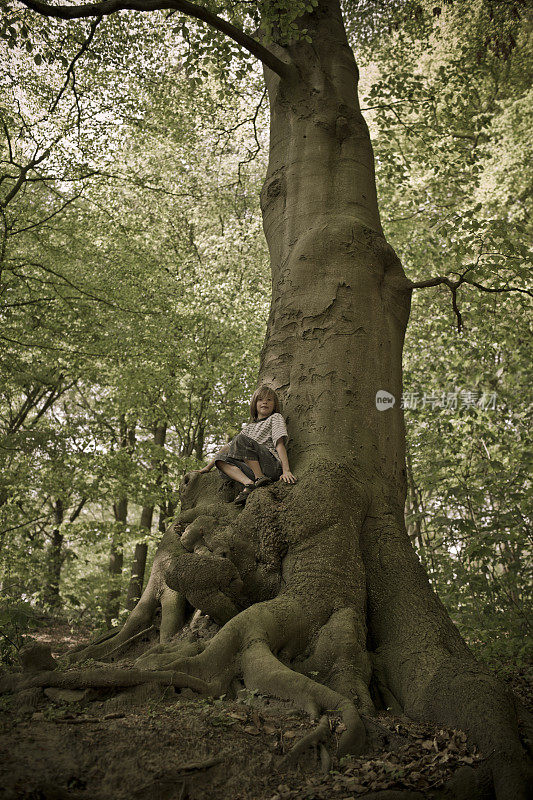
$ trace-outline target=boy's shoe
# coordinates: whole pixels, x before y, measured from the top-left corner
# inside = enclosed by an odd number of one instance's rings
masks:
[[[257,488],[271,484],[273,482],[272,479],[266,476],[263,476],[255,480],[255,488]]]
[[[243,489],[237,496],[234,501],[234,504],[240,505],[244,505],[248,497],[251,493],[256,487],[255,484],[247,484]]]

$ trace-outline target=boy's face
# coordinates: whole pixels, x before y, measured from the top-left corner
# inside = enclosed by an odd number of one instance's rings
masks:
[[[266,396],[259,397],[256,403],[256,407],[257,417],[260,419],[266,418],[268,416],[273,412],[275,403],[274,402],[274,398],[268,395],[264,395]]]

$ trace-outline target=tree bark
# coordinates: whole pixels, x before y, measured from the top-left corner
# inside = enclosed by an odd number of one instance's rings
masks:
[[[414,518],[408,528],[409,537],[411,541],[416,547],[422,562],[427,567],[427,556],[422,528],[422,517],[424,513],[421,496],[415,481],[412,466],[412,462],[409,451],[407,449],[406,454],[407,494],[407,506],[408,514]]]
[[[113,619],[117,619],[120,608],[120,578],[122,574],[123,564],[123,551],[122,544],[118,542],[118,538],[115,533],[112,539],[109,559],[108,570],[112,583],[107,595],[106,608],[106,626],[111,627]],[[127,497],[121,497],[113,506],[115,521],[123,525],[127,525],[127,516],[128,502]]]
[[[128,588],[127,601],[127,607],[129,611],[133,609],[141,597],[142,593],[148,548],[147,542],[136,543],[130,580]],[[141,530],[145,530],[147,538],[150,534],[152,525],[154,509],[154,503],[143,506],[141,511],[140,526]],[[159,447],[163,448],[165,443],[167,428],[166,423],[155,427],[154,432],[154,444]],[[158,475],[156,479],[159,483],[162,477],[163,459],[158,457],[153,463],[153,469],[158,471]]]
[[[293,79],[283,81],[267,70],[266,79],[271,105],[271,134],[269,167],[261,198],[265,233],[270,251],[273,280],[271,311],[261,360],[260,379],[278,387],[284,396],[284,410],[289,424],[298,430],[292,441],[292,457],[301,469],[319,457],[356,459],[366,471],[385,481],[388,501],[403,508],[405,493],[404,423],[399,401],[401,394],[401,356],[410,303],[408,283],[396,254],[384,239],[377,204],[372,149],[368,129],[360,111],[357,93],[358,71],[346,38],[338,2],[320,2],[318,11],[308,19],[314,44],[301,42],[288,49],[298,71]],[[395,407],[383,412],[376,409],[376,392],[384,389],[396,397]]]
[[[107,594],[106,609],[106,626],[111,627],[112,621],[118,617],[120,606],[120,580],[123,568],[123,549],[120,537],[115,532],[112,537],[108,570],[111,580],[111,586]],[[121,414],[119,420],[119,445],[121,449],[132,454],[135,446],[135,425],[128,428],[125,415]],[[126,494],[122,494],[113,504],[113,512],[115,521],[122,527],[127,525],[128,499]]]
[[[60,607],[61,603],[59,588],[60,584],[61,570],[64,559],[62,550],[64,537],[60,531],[60,527],[64,518],[64,509],[62,500],[58,498],[54,505],[54,528],[52,532],[52,536],[47,550],[46,561],[47,565],[46,576],[46,583],[44,589],[44,600],[45,604],[56,610]]]

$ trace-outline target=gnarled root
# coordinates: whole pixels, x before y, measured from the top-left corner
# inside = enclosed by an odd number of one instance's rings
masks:
[[[356,707],[372,714],[373,708],[368,689],[372,667],[366,650],[366,631],[364,621],[365,585],[362,563],[355,538],[346,536],[346,523],[360,526],[365,502],[354,481],[350,505],[346,507],[346,468],[334,463],[326,481],[323,464],[311,469],[295,487],[277,485],[254,491],[242,512],[199,501],[187,509],[191,494],[200,492],[201,481],[199,475],[189,481],[180,518],[187,526],[165,572],[166,585],[185,595],[190,603],[225,625],[200,653],[190,653],[190,642],[153,648],[135,663],[144,669],[169,669],[196,675],[226,693],[235,677],[243,679],[246,686],[289,700],[317,716],[328,709],[341,712],[346,726],[340,747],[359,752],[364,742],[364,728]],[[286,589],[279,595],[281,566]],[[340,519],[338,509],[345,504],[347,520]],[[254,658],[259,650],[263,659]]]
[[[339,742],[339,754],[361,754],[372,726],[365,717],[375,712],[369,689],[372,673],[375,702],[420,720],[465,730],[486,758],[498,800],[526,800],[528,767],[519,735],[514,704],[499,682],[476,663],[432,589],[403,528],[401,501],[376,479],[367,490],[361,483],[354,465],[322,462],[310,468],[295,486],[274,485],[253,491],[243,511],[230,504],[213,503],[213,481],[198,474],[187,482],[178,529],[164,534],[144,596],[120,633],[97,643],[81,654],[101,657],[151,625],[154,608],[165,599],[169,610],[163,638],[170,638],[184,620],[185,600],[224,625],[205,646],[194,642],[161,643],[136,661],[137,670],[152,676],[155,670],[215,695],[230,694],[235,681],[243,680],[246,687],[292,702],[320,721],[315,731],[295,746],[294,758],[308,746],[323,746],[328,711],[341,715],[345,728]],[[372,664],[367,648],[366,616],[374,652]]]
[[[151,630],[157,611],[161,609],[159,636],[161,644],[170,641],[182,628],[191,609],[199,608],[219,624],[224,624],[258,596],[273,596],[279,589],[279,575],[273,580],[271,574],[256,560],[253,548],[244,538],[234,535],[228,527],[238,514],[237,506],[212,501],[219,483],[214,476],[209,478],[197,475],[186,476],[182,485],[182,512],[177,520],[164,535],[156,553],[149,581],[139,601],[121,628],[107,632],[88,645],[70,652],[70,662],[78,662],[89,658],[112,661],[125,656],[137,643],[144,632]],[[247,591],[243,592],[244,584],[236,564],[242,567],[246,577]]]
[[[323,464],[309,471],[296,487],[275,486],[253,492],[244,510],[221,530],[211,523],[216,511],[206,505],[184,511],[194,517],[180,543],[195,550],[189,556],[206,561],[179,559],[167,568],[166,579],[169,586],[183,591],[194,564],[204,564],[196,587],[186,587],[187,599],[217,619],[214,607],[221,608],[212,591],[208,605],[201,593],[214,583],[208,572],[217,559],[234,565],[242,579],[242,587],[231,595],[231,583],[217,586],[220,594],[243,610],[232,616],[201,652],[191,653],[189,644],[182,642],[154,648],[136,661],[137,668],[177,671],[201,678],[220,694],[230,692],[234,678],[243,680],[246,687],[292,702],[316,718],[329,712],[341,715],[345,728],[339,743],[339,753],[361,753],[365,744],[365,727],[357,710],[374,713],[368,687],[371,675],[371,664],[366,648],[366,631],[364,621],[365,589],[364,573],[356,538],[346,536],[346,521],[338,517],[343,501],[350,524],[361,525],[365,502],[354,481],[350,505],[346,506],[346,469],[334,464],[326,482]],[[281,569],[283,555],[285,590],[278,594],[280,581],[264,581],[265,572]],[[276,596],[258,603],[256,599],[273,592]],[[298,746],[297,753],[307,746],[306,741]]]
[[[339,742],[339,754],[361,754],[365,744],[365,727],[350,696],[357,696],[359,690],[353,687],[353,694],[348,691],[348,697],[292,669],[281,661],[272,651],[290,653],[291,649],[304,646],[303,637],[312,637],[313,623],[307,607],[300,599],[285,595],[264,603],[258,604],[244,611],[225,625],[198,656],[184,656],[178,647],[168,647],[162,652],[147,654],[138,659],[135,666],[145,669],[162,669],[182,672],[200,677],[208,683],[217,694],[227,693],[234,677],[241,678],[247,688],[291,702],[315,719],[327,712],[341,715],[345,728]],[[318,739],[312,736],[297,745],[295,755],[322,739],[322,725]]]
[[[329,719],[327,715],[323,715],[320,719],[318,724],[313,731],[303,737],[293,746],[282,762],[282,766],[288,764],[297,760],[305,751],[311,747],[316,748],[326,742],[330,735],[330,730]],[[321,747],[321,759],[325,757],[322,756],[322,748],[327,754],[327,750]],[[328,766],[330,761],[328,753]]]
[[[305,676],[295,672],[284,665],[271,652],[265,642],[253,642],[242,656],[244,678],[246,686],[291,702],[309,713],[314,720],[325,711],[340,713],[346,729],[342,734],[339,743],[338,754],[342,756],[348,754],[359,755],[364,751],[366,733],[364,725],[353,703],[335,691]],[[315,742],[311,734],[296,745],[296,755]]]
[[[26,676],[12,675],[5,676],[0,683],[0,692],[15,692],[37,687],[68,689],[93,688],[102,689],[131,687],[147,683],[159,683],[177,688],[189,688],[201,694],[208,696],[212,694],[211,688],[206,682],[192,676],[173,671],[164,671],[154,672],[143,670],[100,668],[101,669],[75,670],[64,672],[55,671],[41,672],[30,677]]]
[[[69,662],[74,663],[89,659],[114,661],[125,656],[132,646],[136,645],[143,634],[151,632],[157,611],[161,607],[160,636],[169,639],[183,626],[187,608],[185,598],[167,586],[164,577],[165,569],[168,563],[172,562],[180,545],[175,530],[169,529],[165,535],[156,554],[148,583],[139,601],[121,628],[107,632],[85,647],[74,650],[69,654]]]

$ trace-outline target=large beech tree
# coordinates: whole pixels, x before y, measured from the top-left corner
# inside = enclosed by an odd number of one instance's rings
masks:
[[[339,0],[260,2],[254,10],[259,25],[253,37],[244,30],[240,3],[230,3],[220,12],[182,0],[108,0],[92,5],[50,6],[37,0],[22,1],[40,14],[65,18],[100,17],[125,9],[148,11],[167,9],[194,16],[262,61],[271,110],[270,157],[260,202],[272,266],[272,304],[257,382],[273,385],[282,396],[291,439],[291,465],[300,479],[295,486],[278,484],[255,491],[243,510],[236,507],[216,476],[194,473],[183,478],[181,514],[162,539],[144,595],[123,626],[74,656],[117,659],[152,621],[161,606],[160,644],[138,657],[137,669],[126,678],[122,670],[40,674],[39,685],[122,685],[149,680],[160,670],[161,680],[219,696],[242,680],[247,687],[293,701],[320,719],[313,741],[325,735],[327,710],[341,713],[346,729],[340,740],[341,753],[361,753],[375,732],[371,716],[384,706],[418,719],[466,730],[485,756],[482,767],[466,776],[471,797],[482,796],[490,781],[498,798],[526,798],[529,766],[519,732],[518,719],[524,713],[508,690],[474,659],[433,590],[406,533],[403,514],[406,491],[404,419],[400,408],[402,352],[412,289],[444,282],[455,292],[461,282],[438,276],[416,284],[408,279],[394,250],[384,237],[378,209],[371,142],[357,96],[358,71],[346,34]],[[192,605],[223,626],[206,646],[176,638]],[[375,396],[383,389],[398,401],[386,411],[378,410]],[[296,754],[310,741],[295,746]]]

